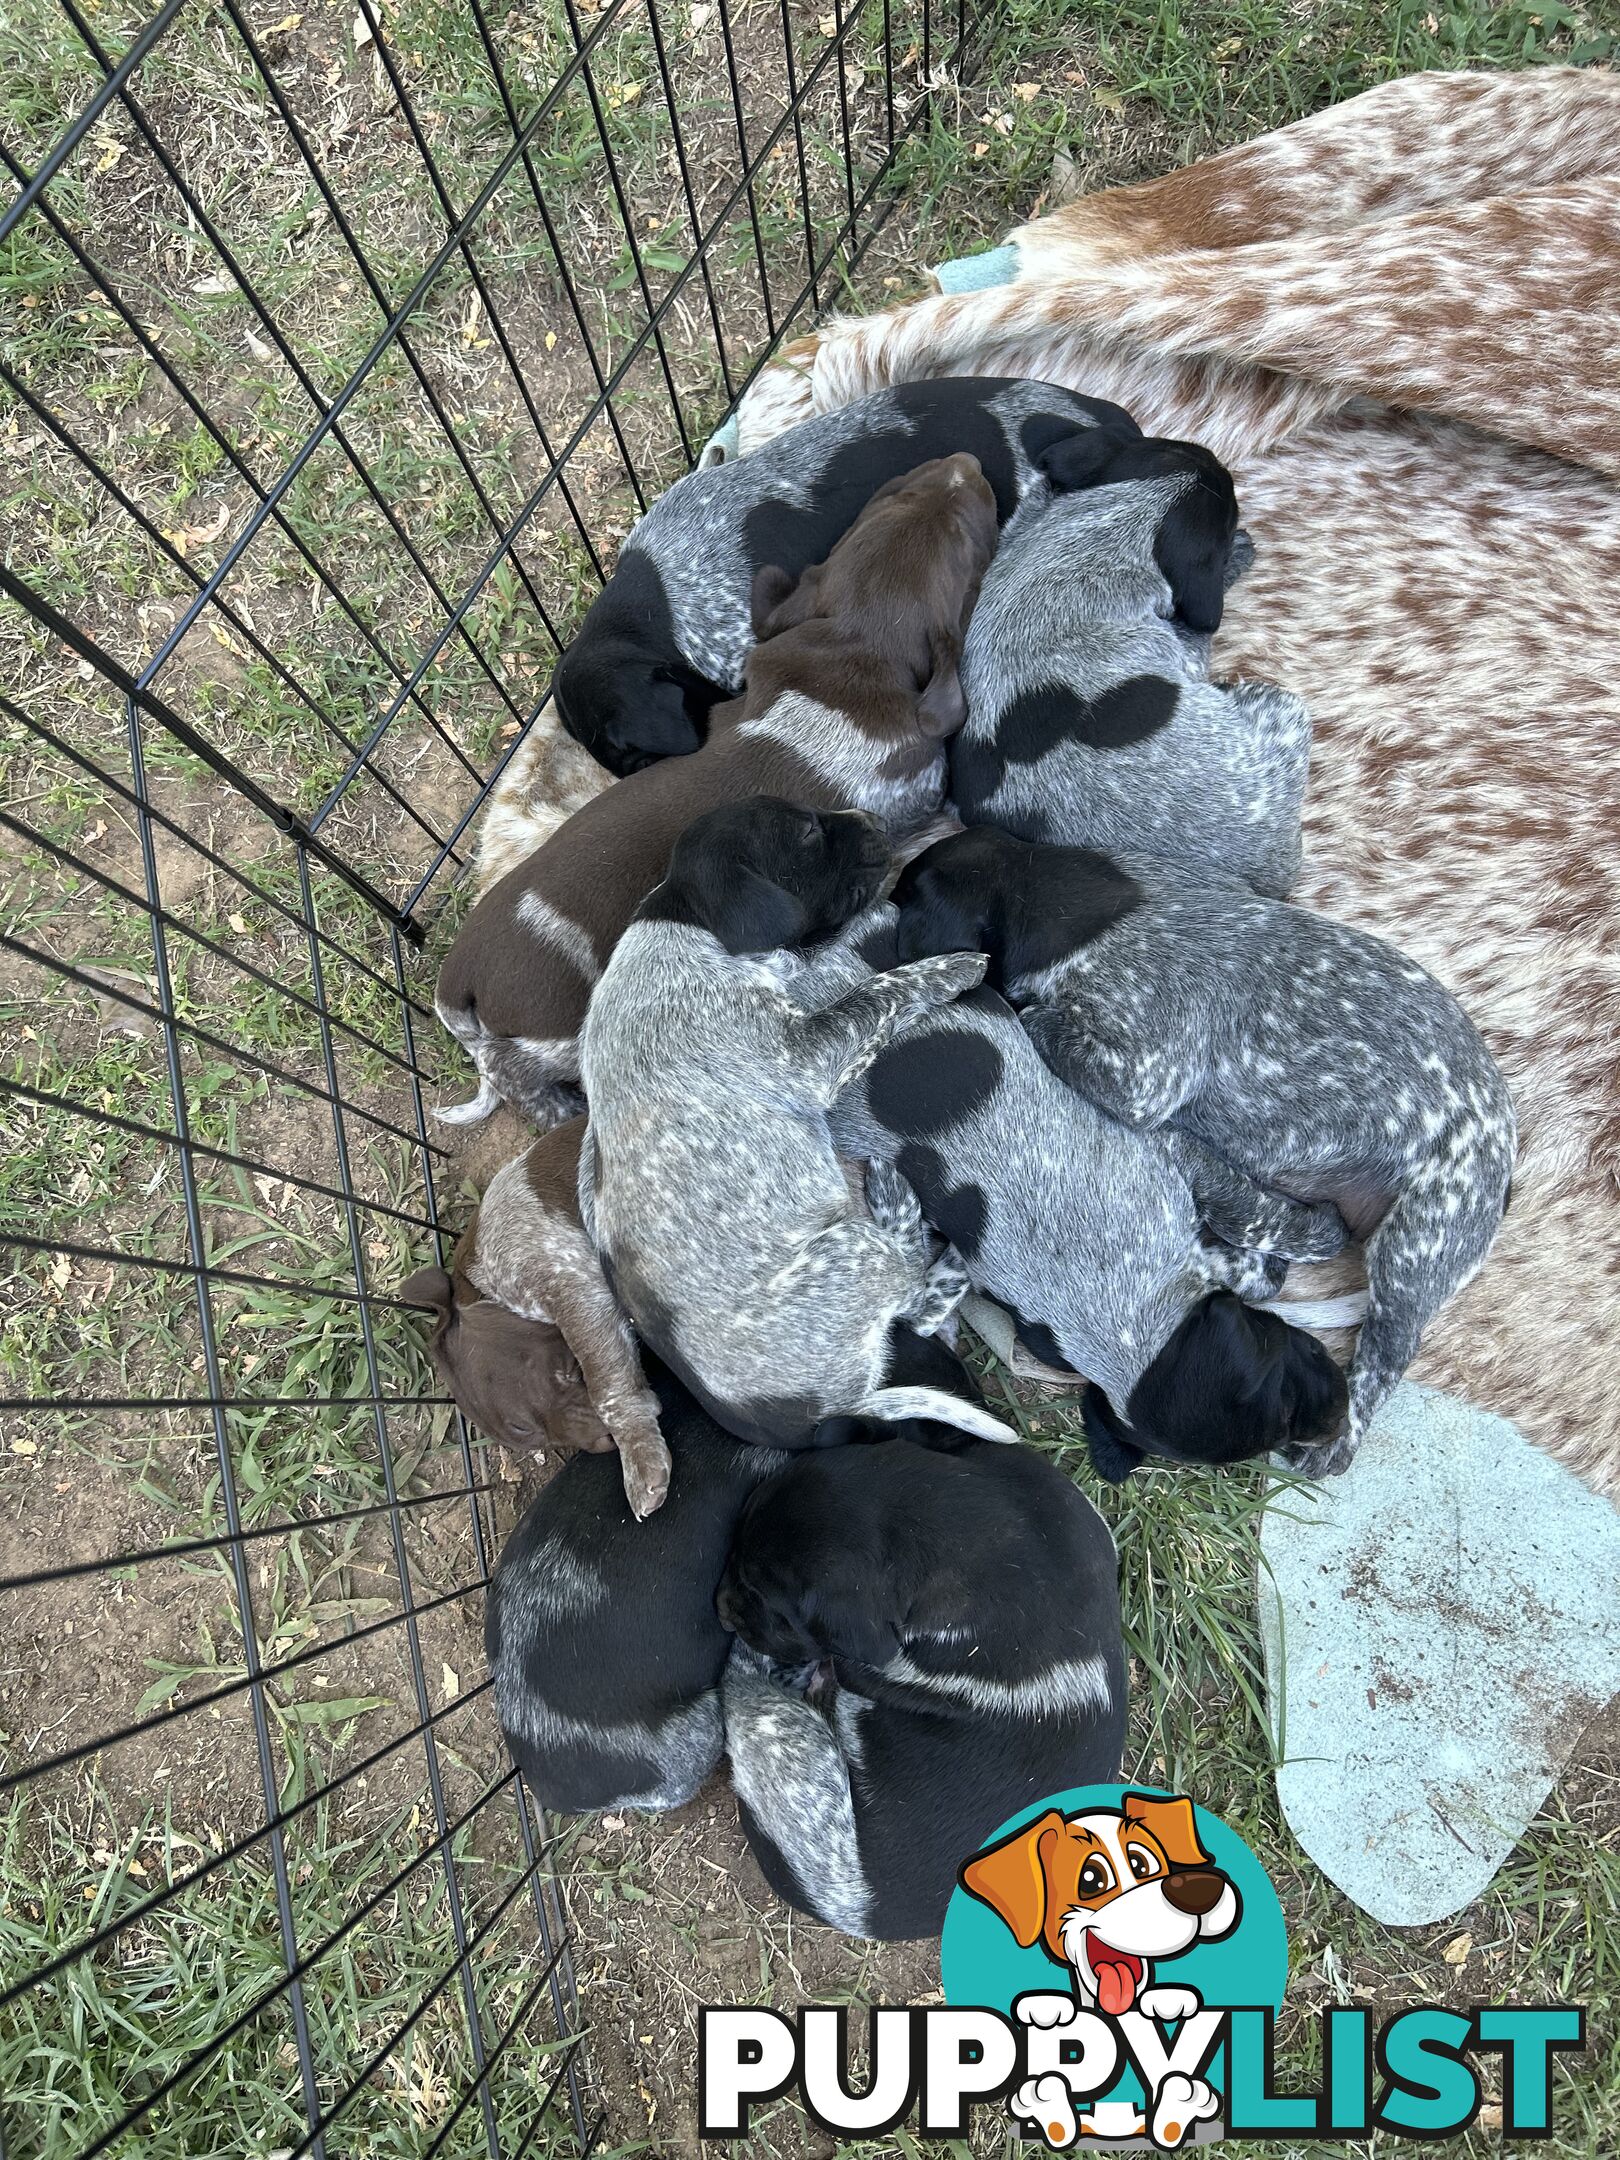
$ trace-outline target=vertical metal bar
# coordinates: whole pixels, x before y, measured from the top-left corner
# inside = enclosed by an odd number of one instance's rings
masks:
[[[850,127],[846,65],[847,55],[845,37],[844,0],[834,0],[834,34],[845,191],[847,210],[847,228],[851,246],[854,242],[856,229],[856,208],[854,178],[854,164]],[[859,0],[854,0],[858,11]]]
[[[891,0],[882,0],[882,31],[886,118],[886,160],[892,160],[895,146],[895,129],[893,47],[891,15]]]
[[[385,322],[390,319],[390,303],[282,89],[236,0],[221,0],[275,104],[281,120],[310,173]],[[500,537],[504,524],[495,509],[427,371],[402,327],[396,340],[492,531]],[[548,633],[557,641],[546,610],[524,564],[514,551],[509,557]],[[369,0],[359,0],[371,23],[378,50],[382,45],[381,25],[369,10]],[[469,643],[473,642],[463,623],[461,630]]]
[[[126,91],[122,98],[125,109],[182,202],[245,296],[318,416],[324,416],[327,404],[219,229],[178,170],[133,96]],[[332,435],[442,611],[448,612],[451,604],[368,468],[339,424],[333,423]],[[77,32],[99,64],[110,71],[112,64],[73,0],[59,0]],[[469,635],[466,641],[493,687],[516,718],[518,707]],[[476,778],[475,768],[426,705],[420,708],[443,743]],[[154,679],[161,664],[160,660],[151,672]]]
[[[740,156],[745,172],[751,166],[751,159],[730,19],[730,0],[719,0],[718,11]],[[747,188],[749,213],[767,331],[767,345],[774,345],[777,335],[766,255],[759,215],[755,181],[750,177]]]
[[[261,506],[269,502],[270,491],[262,484],[205,407],[51,205],[45,201],[39,210],[54,234],[130,332],[143,353],[220,448],[239,478],[248,486]],[[303,540],[281,508],[279,498],[267,509],[282,533],[329,592],[372,653],[399,682],[404,683],[407,672],[384,645],[324,563]],[[0,162],[20,183],[25,171],[0,141]],[[418,699],[418,709],[432,725],[429,709]],[[325,724],[350,746],[329,718]],[[408,813],[431,832],[414,808]],[[178,644],[183,628],[174,634],[171,643]]]
[[[538,1863],[549,1841],[542,1819],[538,1834],[520,1774],[514,1770],[512,1780],[531,1895],[545,1959],[551,1964],[549,1985],[559,2037],[577,2029],[578,2014],[571,1963],[556,1955],[566,1945],[567,1930],[557,1905],[555,1888]],[[401,995],[402,1050],[410,1066],[425,1210],[436,1221],[439,1215],[433,1168],[433,1149],[428,1140],[410,1002]],[[459,1410],[454,1413],[469,1500],[470,1526],[476,1560],[486,1580],[490,1572],[489,1554],[475,1486],[480,1482],[474,1462],[470,1432]],[[567,2080],[576,2139],[584,2152],[586,2129],[577,2053],[569,2065]],[[395,966],[403,994],[405,982],[403,948],[397,935],[394,939]],[[450,1234],[441,1227],[441,1241]]]
[[[372,1404],[372,1423],[389,1511],[392,1550],[399,1583],[419,1725],[424,1744],[435,1825],[440,1838],[449,1911],[459,1960],[463,2002],[475,2070],[485,2069],[485,2046],[475,1982],[468,1957],[468,1933],[450,1835],[439,1753],[425,1671],[380,1372],[369,1304],[363,1234],[353,1197],[343,1203],[351,1265],[360,1299],[356,1306]],[[332,1030],[324,1016],[321,1025],[322,1053],[331,1105],[339,1184],[351,1197],[354,1187]],[[299,849],[299,882],[315,1001],[325,1015],[327,1008],[319,935],[307,855]],[[486,2141],[491,2160],[499,2160],[500,2144],[492,2097],[486,2084],[481,2093]]]
[[[808,277],[814,307],[819,313],[821,302],[814,231],[805,154],[801,102],[797,79],[792,21],[787,0],[780,0],[780,20],[783,38],[790,107],[795,144]]]
[[[687,463],[695,464],[696,454],[682,408],[662,331],[657,327],[657,317],[634,228],[634,215],[627,200],[590,61],[583,62],[582,74],[611,186],[631,258],[635,280],[653,332],[653,340]],[[564,0],[565,13],[577,52],[582,50],[584,41],[574,0]]]
[[[625,471],[642,513],[649,505],[612,401],[605,398],[606,376],[592,339],[556,227],[538,178],[530,149],[526,145],[521,152],[522,165],[577,329]],[[480,0],[469,0],[480,37],[514,142],[520,137],[521,125]],[[606,575],[593,543],[587,536],[586,544],[598,578]]]
[[[267,1826],[274,1823],[280,1807],[251,1589],[227,1414],[222,1405],[224,1390],[209,1289],[209,1254],[190,1143],[189,1109],[161,909],[161,885],[147,798],[140,711],[133,698],[125,697],[126,741],[138,807],[137,817],[159,1007],[161,1011],[168,1082],[174,1114],[187,1236],[195,1267],[194,1286],[208,1396],[212,1397],[211,1426],[230,1550],[230,1569],[237,1606]],[[268,1829],[279,1928],[306,2118],[313,2133],[320,2109],[302,1985],[293,1975],[300,1956],[284,1837],[279,1826]],[[312,2150],[323,2160],[324,2147],[317,2138]]]
[[[715,345],[728,405],[735,400],[736,393],[730,369],[712,277],[680,121],[677,98],[662,35],[657,0],[648,0],[647,14],[664,98],[670,117],[677,164],[689,220],[694,251],[704,285]]]

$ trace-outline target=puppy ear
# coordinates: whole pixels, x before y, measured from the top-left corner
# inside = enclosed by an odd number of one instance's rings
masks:
[[[701,747],[706,737],[708,717],[713,706],[728,694],[721,686],[680,662],[659,665],[652,671],[657,714],[643,744],[651,757],[688,754]],[[627,740],[639,741],[634,719],[625,730]]]
[[[1213,1862],[1199,1841],[1193,1804],[1184,1795],[1166,1799],[1127,1791],[1122,1797],[1121,1806],[1124,1820],[1141,1824],[1158,1842],[1173,1868],[1209,1868]]]
[[[1203,478],[1189,483],[1161,519],[1154,545],[1154,559],[1171,588],[1176,616],[1195,632],[1214,633],[1221,624],[1237,529],[1236,497],[1229,476],[1220,472],[1220,483]]]
[[[805,909],[797,898],[756,869],[735,864],[715,882],[699,906],[701,918],[730,954],[737,955],[774,950],[800,944],[809,925]]]
[[[900,963],[946,953],[989,950],[990,928],[987,912],[971,892],[943,893],[927,889],[920,880],[912,893],[900,900],[896,930],[896,949]]]
[[[399,1286],[395,1294],[403,1303],[436,1310],[442,1315],[448,1315],[452,1306],[453,1288],[451,1276],[442,1266],[430,1265],[418,1269]]]
[[[1283,1412],[1286,1430],[1277,1444],[1303,1445],[1328,1438],[1340,1428],[1348,1414],[1348,1387],[1344,1372],[1319,1341],[1305,1330],[1282,1322],[1284,1332],[1281,1365]]]
[[[931,672],[919,699],[918,720],[923,734],[932,739],[941,739],[956,732],[967,718],[967,706],[959,675],[961,641],[954,631],[936,625],[930,632]]]
[[[1056,1810],[1049,1810],[1032,1823],[974,1857],[960,1869],[958,1879],[962,1888],[991,1907],[1008,1927],[1021,1948],[1029,1948],[1039,1939],[1045,1923],[1047,1906],[1047,1874],[1043,1860],[1050,1841],[1064,1832],[1065,1818]]]
[[[835,1662],[880,1671],[898,1655],[901,1644],[900,1630],[892,1621],[849,1601],[843,1601],[835,1613],[814,1626],[813,1632]]]
[[[785,570],[776,566],[763,566],[755,573],[750,593],[750,616],[755,639],[762,641],[803,619],[809,608],[794,613],[787,604],[805,580],[796,580]]]
[[[1093,1382],[1083,1392],[1081,1402],[1082,1423],[1088,1441],[1094,1469],[1107,1483],[1121,1484],[1144,1458],[1144,1451],[1130,1440],[1102,1390]]]
[[[1107,427],[1098,426],[1075,431],[1042,449],[1034,461],[1054,490],[1061,493],[1077,491],[1103,484],[1115,459],[1126,446],[1127,438]]]

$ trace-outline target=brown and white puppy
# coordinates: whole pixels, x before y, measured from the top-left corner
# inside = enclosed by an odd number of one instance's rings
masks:
[[[861,810],[877,818],[893,839],[915,830],[940,810],[947,775],[943,744],[966,713],[956,669],[965,627],[997,535],[995,498],[975,459],[960,454],[924,465],[883,487],[825,561],[792,585],[779,570],[761,570],[754,590],[756,645],[742,697],[714,709],[703,748],[632,774],[580,809],[546,844],[493,887],[470,913],[439,974],[436,1010],[474,1059],[482,1082],[474,1100],[437,1115],[455,1123],[483,1117],[503,1098],[545,1125],[579,1108],[578,1032],[594,985],[636,908],[664,876],[675,840],[704,810],[765,794],[820,811]]]
[[[580,1222],[577,1189],[583,1116],[554,1128],[496,1174],[447,1269],[428,1265],[411,1276],[397,1293],[405,1302],[430,1308],[437,1316],[430,1348],[436,1370],[468,1421],[514,1449],[541,1443],[593,1453],[619,1449],[626,1495],[638,1519],[655,1512],[669,1491],[670,1456],[659,1429],[657,1401],[645,1383],[633,1337]]]

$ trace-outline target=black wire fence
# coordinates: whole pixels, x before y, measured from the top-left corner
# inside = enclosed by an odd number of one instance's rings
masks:
[[[14,0],[0,29],[0,468],[6,522],[0,584],[0,996],[5,1008],[0,1280],[0,2155],[541,2155],[588,2150],[601,2136],[599,2083],[584,2053],[552,1843],[500,1750],[481,1659],[482,1585],[514,1508],[499,1465],[438,1394],[394,1287],[466,1211],[424,1104],[461,1076],[437,1039],[423,939],[453,905],[480,804],[544,701],[551,666],[639,510],[682,469],[780,341],[841,295],[892,202],[897,155],[971,57],[978,13],[921,0],[542,0],[498,12],[471,0],[218,0]]]

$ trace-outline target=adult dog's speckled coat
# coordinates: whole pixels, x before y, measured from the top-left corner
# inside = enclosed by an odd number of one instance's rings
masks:
[[[1312,1475],[1345,1468],[1374,1414],[1413,1359],[1428,1321],[1481,1266],[1503,1217],[1515,1156],[1515,1119],[1503,1077],[1458,1002],[1430,975],[1382,941],[1210,874],[1192,882],[1155,860],[1033,845],[984,827],[943,841],[910,864],[897,891],[902,955],[968,948],[993,952],[995,980],[1022,1010],[1029,1035],[1055,1072],[1110,1115],[1135,1128],[1179,1127],[1263,1187],[1335,1204],[1366,1247],[1369,1304],[1350,1369],[1348,1431],[1337,1441],[1289,1454]]]
[[[1509,1079],[1522,1130],[1514,1203],[1483,1273],[1433,1321],[1410,1375],[1506,1417],[1602,1490],[1620,1496],[1620,1238],[1614,1230],[1620,1181],[1620,891],[1613,730],[1620,670],[1620,432],[1620,77],[1599,68],[1412,75],[1164,178],[1083,199],[1019,231],[1020,281],[833,326],[760,377],[740,413],[745,444],[891,383],[939,372],[1029,373],[1122,400],[1148,431],[1203,441],[1233,469],[1258,562],[1232,594],[1212,660],[1217,673],[1285,682],[1309,703],[1315,731],[1300,899],[1394,942],[1454,986]]]
[[[876,828],[850,815],[818,818],[775,803],[712,812],[681,838],[668,877],[621,940],[592,1001],[581,1043],[595,1160],[581,1163],[591,1187],[586,1219],[618,1293],[642,1335],[731,1429],[773,1445],[805,1445],[828,1416],[934,1417],[991,1438],[1014,1436],[980,1407],[929,1386],[890,1385],[897,1325],[931,1336],[968,1288],[959,1272],[930,1266],[926,1229],[904,1189],[877,1221],[859,1215],[831,1143],[826,1114],[837,1095],[906,1020],[977,985],[985,969],[979,955],[955,955],[876,975],[849,988],[845,952],[834,953],[835,985],[828,994],[813,951],[775,949],[781,939],[824,939],[871,902],[889,860]]]
[[[1042,454],[1055,493],[1032,491],[1010,525],[982,589],[962,662],[969,717],[951,746],[951,798],[964,822],[997,824],[1026,839],[1151,852],[1240,875],[1266,893],[1285,895],[1297,875],[1311,728],[1308,710],[1293,692],[1260,683],[1218,686],[1207,680],[1209,636],[1218,626],[1238,532],[1230,477],[1198,446],[1116,437],[1102,427]]]

